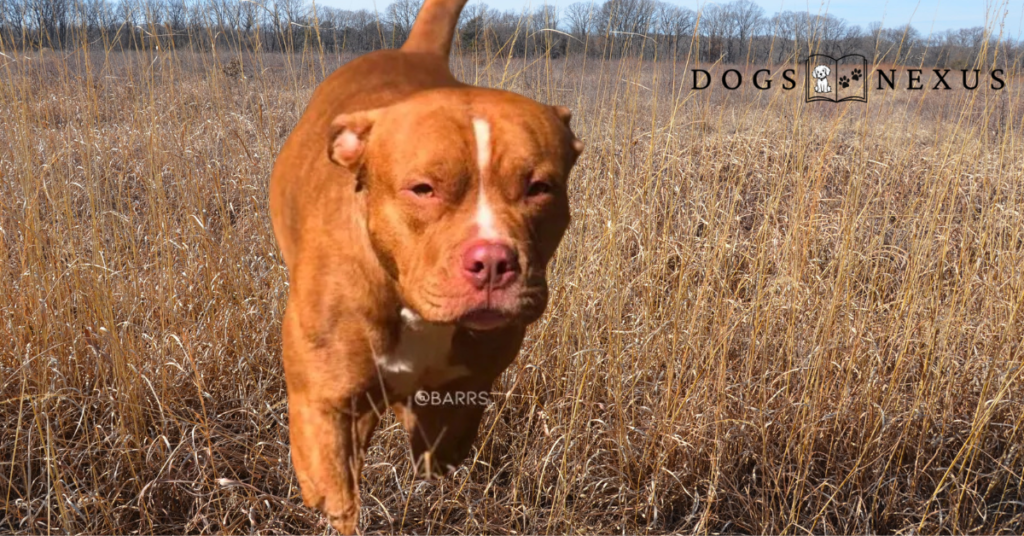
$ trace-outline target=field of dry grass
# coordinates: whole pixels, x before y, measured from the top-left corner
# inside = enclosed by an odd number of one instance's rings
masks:
[[[668,61],[514,60],[509,65],[461,57],[453,63],[460,77],[573,108],[575,130],[588,145],[571,182],[574,221],[552,266],[552,298],[546,316],[531,330],[521,356],[497,384],[473,457],[451,476],[431,482],[414,480],[403,430],[389,416],[374,439],[364,472],[362,525],[367,532],[468,533],[755,533],[1019,533],[1024,525],[1024,130],[1019,79],[1002,91],[873,92],[869,104],[805,104],[800,91],[753,90],[689,92],[688,66]],[[285,392],[279,350],[286,275],[268,223],[267,186],[272,161],[316,85],[343,57],[244,55],[242,77],[224,68],[232,56],[161,50],[144,53],[19,53],[0,69],[0,532],[177,533],[331,532],[321,517],[303,507],[289,459]]]

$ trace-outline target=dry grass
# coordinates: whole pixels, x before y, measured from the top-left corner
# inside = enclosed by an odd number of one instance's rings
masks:
[[[368,532],[470,533],[859,532],[1019,532],[1024,524],[1024,392],[1021,343],[1024,332],[1024,156],[1019,79],[1003,91],[875,92],[867,105],[804,104],[799,91],[680,92],[691,80],[684,64],[578,59],[485,65],[463,56],[454,63],[461,77],[573,107],[576,132],[589,144],[571,185],[574,222],[552,266],[552,298],[546,317],[532,329],[521,356],[498,384],[473,458],[447,479],[414,481],[403,430],[388,418],[374,440],[364,474],[363,525]],[[315,86],[342,58],[245,56],[241,75],[225,56],[167,51],[157,53],[20,55],[0,70],[0,531],[117,533],[330,532],[322,519],[302,506],[288,455],[285,395],[279,353],[285,272],[270,231],[266,190],[272,161]]]

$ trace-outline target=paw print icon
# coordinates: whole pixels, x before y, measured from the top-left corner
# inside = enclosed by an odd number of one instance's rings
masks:
[[[841,76],[838,81],[839,85],[843,87],[844,88],[848,88],[850,84],[850,79],[845,76]]]
[[[862,71],[859,69],[853,69],[850,78],[852,78],[852,80],[856,81],[860,80],[860,79],[862,75]]]

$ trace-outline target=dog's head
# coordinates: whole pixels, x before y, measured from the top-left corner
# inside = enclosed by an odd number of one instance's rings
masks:
[[[829,67],[824,65],[818,65],[813,71],[812,76],[817,79],[823,79],[829,76],[831,71]]]
[[[570,112],[564,108],[547,106],[515,94],[476,87],[427,91],[388,107],[338,116],[332,124],[328,151],[332,160],[356,174],[360,194],[365,201],[367,230],[377,257],[396,281],[403,301],[427,321],[460,324],[473,329],[491,329],[513,322],[530,323],[541,315],[547,303],[546,268],[570,221],[567,191],[567,177],[584,146],[569,129]]]

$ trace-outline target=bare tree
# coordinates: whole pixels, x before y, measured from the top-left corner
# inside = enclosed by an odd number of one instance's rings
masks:
[[[735,0],[726,6],[726,11],[732,30],[730,34],[736,42],[734,47],[730,47],[729,61],[736,62],[750,58],[745,58],[749,53],[750,42],[766,23],[764,9],[750,0]]]
[[[30,19],[38,31],[38,46],[57,48],[64,46],[67,41],[67,33],[72,13],[72,5],[70,0],[28,0],[27,6]]]
[[[239,19],[238,23],[239,29],[244,36],[248,37],[250,33],[256,28],[259,19],[258,6],[252,2],[246,1],[240,1],[238,4],[238,13]]]
[[[659,53],[675,57],[683,51],[682,47],[689,47],[696,20],[696,14],[691,10],[673,5],[666,2],[657,2],[655,13],[655,31],[665,44],[665,49]]]
[[[180,43],[186,42],[182,38],[186,29],[187,15],[187,6],[184,0],[168,0],[166,6],[166,26],[170,35],[170,41],[172,45],[176,46]]]
[[[848,27],[845,20],[828,14],[811,17],[812,29],[812,38],[815,51],[834,56],[842,54],[842,50],[841,41],[847,38],[850,31],[850,27]]]
[[[609,35],[610,52],[615,55],[624,54],[628,51],[644,50],[646,44],[645,40],[653,23],[656,3],[652,0],[608,0],[602,5],[599,20],[601,29]]]
[[[565,11],[567,28],[568,32],[580,41],[584,41],[588,35],[595,34],[597,17],[599,12],[598,7],[592,2],[576,2],[568,6]]]
[[[697,27],[701,40],[701,47],[699,52],[702,58],[709,62],[726,61],[726,42],[729,32],[729,18],[727,10],[722,5],[711,4],[705,6],[698,15],[698,23]]]
[[[486,48],[486,30],[489,25],[488,20],[488,7],[484,4],[475,3],[465,7],[461,15],[458,26],[459,34],[462,44],[463,50],[482,50]]]
[[[21,36],[26,28],[26,23],[25,19],[26,11],[26,7],[24,2],[20,0],[0,0],[0,49],[9,49],[24,39]]]
[[[558,18],[557,7],[550,5],[545,5],[538,8],[527,17],[529,44],[534,51],[552,57],[558,57],[565,54],[565,41],[556,33],[550,30],[558,30]]]
[[[385,20],[392,26],[392,33],[395,47],[399,46],[407,39],[412,26],[418,12],[422,4],[422,0],[396,0],[386,8]]]

